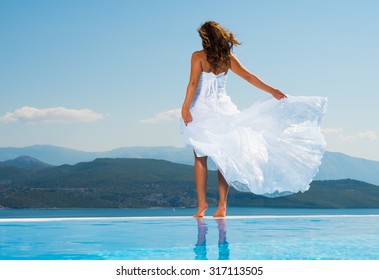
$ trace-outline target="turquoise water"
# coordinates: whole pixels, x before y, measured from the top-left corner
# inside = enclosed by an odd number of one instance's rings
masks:
[[[0,210],[0,259],[38,259],[42,260],[69,259],[76,260],[80,259],[91,260],[96,259],[157,260],[226,259],[234,260],[257,259],[261,260],[280,259],[317,259],[358,260],[379,259],[379,209],[323,210],[300,209],[244,208],[230,208],[228,219],[215,219],[209,216],[202,219],[195,219],[190,216],[195,209],[110,209],[88,210]],[[209,214],[213,213],[211,208]]]

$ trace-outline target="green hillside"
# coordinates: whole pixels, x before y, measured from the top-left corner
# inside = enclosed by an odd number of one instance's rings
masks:
[[[162,160],[134,159],[97,159],[91,162],[86,162],[73,165],[65,165],[40,169],[27,169],[8,165],[4,163],[0,164],[0,207],[15,208],[85,208],[180,207],[196,207],[196,193],[193,175],[193,166],[178,164]],[[377,186],[354,180],[336,180],[334,181],[314,181],[309,191],[284,197],[272,199],[248,193],[242,193],[231,189],[229,199],[229,205],[239,206],[272,207],[339,208],[379,208],[379,187]],[[217,172],[209,171],[208,196],[211,205],[215,205],[217,201]]]

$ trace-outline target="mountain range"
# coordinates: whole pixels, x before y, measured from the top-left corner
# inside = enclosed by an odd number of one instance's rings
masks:
[[[75,164],[81,162],[85,162],[92,161],[97,158],[130,158],[161,159],[176,163],[193,165],[193,151],[189,148],[169,147],[125,147],[103,152],[87,152],[54,146],[46,145],[35,145],[33,146],[18,148],[14,147],[4,148],[0,148],[0,161],[12,160],[20,156],[26,155],[37,159],[47,164],[52,165]],[[323,159],[315,180],[335,180],[348,178],[367,182],[372,184],[379,185],[379,161],[374,161],[360,158],[352,157],[342,153],[330,152],[326,152]],[[216,170],[214,163],[209,164],[210,169]]]
[[[193,175],[193,166],[175,163],[163,160],[122,158],[118,159],[103,158],[88,162],[84,162],[73,165],[47,166],[35,159],[24,157],[0,163],[0,207],[13,208],[134,208],[157,207],[196,207],[196,190]],[[231,189],[229,195],[229,205],[238,206],[267,207],[341,208],[379,208],[379,186],[349,179],[339,180],[313,181],[308,191],[277,198],[269,198],[248,193],[244,193]],[[216,205],[218,195],[217,188],[217,171],[210,171],[207,190],[208,203],[212,206]],[[30,162],[34,162],[35,166],[31,166]]]

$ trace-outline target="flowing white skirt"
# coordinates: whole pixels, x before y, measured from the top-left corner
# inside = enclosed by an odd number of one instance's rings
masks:
[[[182,120],[181,131],[186,145],[192,146],[197,156],[209,156],[216,164],[229,185],[240,191],[249,192],[270,197],[275,197],[308,190],[310,183],[317,172],[325,149],[326,143],[320,129],[320,122],[326,111],[327,103],[327,98],[323,97],[290,96],[279,101],[272,98],[254,103],[251,107],[242,111],[238,111],[233,103],[229,104],[236,109],[216,111],[211,110],[192,108],[191,113],[194,121],[185,126]]]

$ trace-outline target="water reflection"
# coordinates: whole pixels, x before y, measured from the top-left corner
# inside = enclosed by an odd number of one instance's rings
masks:
[[[208,259],[207,255],[206,236],[208,232],[208,226],[203,218],[197,218],[197,224],[198,228],[197,241],[194,248],[195,256],[195,260],[206,260]],[[214,219],[217,225],[218,231],[218,254],[219,252],[218,260],[229,260],[230,251],[226,236],[226,219]]]
[[[219,260],[229,260],[230,251],[229,247],[229,243],[227,242],[226,235],[226,220],[224,219],[215,219],[216,223],[218,224],[219,240],[218,242]]]
[[[208,227],[203,218],[197,218],[197,224],[198,228],[197,241],[195,245],[194,251],[195,253],[195,260],[207,260],[206,238],[206,235],[208,231]]]

